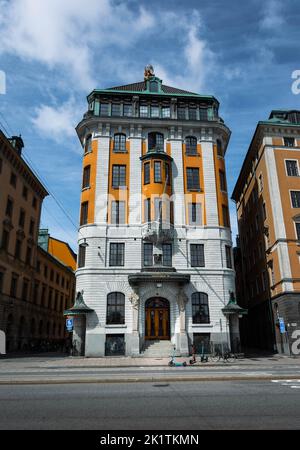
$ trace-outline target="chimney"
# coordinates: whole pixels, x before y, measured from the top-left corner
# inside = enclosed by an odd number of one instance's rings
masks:
[[[12,145],[16,150],[19,155],[21,156],[21,153],[24,146],[24,143],[22,138],[21,135],[19,136],[12,136],[9,140]]]

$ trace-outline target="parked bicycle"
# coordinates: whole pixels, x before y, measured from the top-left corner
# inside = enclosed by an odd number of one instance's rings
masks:
[[[210,361],[213,362],[220,362],[222,359],[225,364],[225,362],[229,363],[233,363],[237,360],[237,356],[229,351],[225,351],[222,353],[221,351],[217,350],[216,349],[215,353],[211,354],[209,358]]]

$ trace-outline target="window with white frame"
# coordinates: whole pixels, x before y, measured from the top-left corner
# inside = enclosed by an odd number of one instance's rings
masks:
[[[299,176],[299,172],[298,161],[296,160],[287,160],[285,161],[286,167],[287,175],[290,176],[298,177]]]
[[[300,208],[300,191],[290,191],[292,206],[294,208]]]

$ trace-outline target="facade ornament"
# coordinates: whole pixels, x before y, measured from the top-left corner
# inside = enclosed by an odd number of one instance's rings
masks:
[[[154,71],[154,69],[152,65],[148,64],[145,68],[144,71],[144,80],[148,80],[153,77],[155,76]]]
[[[186,303],[188,302],[188,298],[183,288],[180,288],[178,294],[177,298],[177,302],[179,309],[181,312],[185,311]]]
[[[129,298],[130,303],[131,301],[132,306],[134,309],[138,309],[139,305],[140,298],[138,294],[134,291],[130,293]]]

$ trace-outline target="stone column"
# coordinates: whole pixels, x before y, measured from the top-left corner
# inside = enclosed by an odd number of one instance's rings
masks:
[[[188,356],[189,354],[188,339],[186,331],[186,313],[185,315],[186,308],[186,304],[188,300],[188,298],[186,294],[185,293],[183,288],[179,288],[177,299],[178,309],[179,307],[180,321],[180,325],[179,344],[179,348],[181,355],[183,355]]]
[[[130,349],[126,349],[126,353],[129,351],[131,356],[136,356],[140,354],[140,348],[139,325],[139,312],[140,298],[137,292],[133,291],[129,296],[129,301],[131,302],[132,308],[132,334],[130,340]]]

